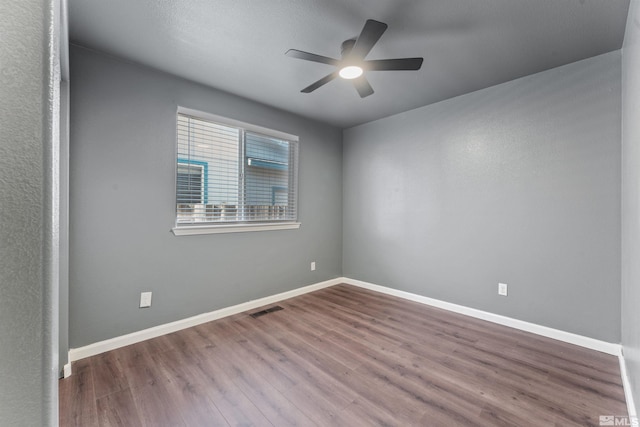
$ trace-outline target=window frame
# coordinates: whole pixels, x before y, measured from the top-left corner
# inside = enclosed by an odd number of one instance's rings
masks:
[[[298,211],[299,189],[298,181],[299,159],[299,137],[291,134],[240,121],[221,116],[184,107],[178,106],[175,116],[174,125],[176,129],[174,140],[174,163],[175,167],[174,174],[175,187],[174,196],[174,225],[171,230],[176,236],[189,235],[226,233],[293,229],[297,229],[302,225],[298,220]],[[178,190],[177,183],[178,165],[182,159],[177,153],[177,124],[178,114],[186,115],[227,126],[237,128],[243,133],[249,132],[277,139],[284,140],[296,145],[296,151],[292,185],[295,185],[295,220],[268,220],[256,222],[210,223],[179,223],[177,202]],[[244,151],[244,141],[239,141],[242,145],[240,152]],[[241,157],[238,162],[245,162]]]

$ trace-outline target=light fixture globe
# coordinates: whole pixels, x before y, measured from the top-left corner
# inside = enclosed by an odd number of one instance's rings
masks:
[[[359,77],[363,74],[363,70],[361,67],[352,65],[351,66],[347,66],[340,69],[339,74],[341,78],[346,79],[354,79]]]

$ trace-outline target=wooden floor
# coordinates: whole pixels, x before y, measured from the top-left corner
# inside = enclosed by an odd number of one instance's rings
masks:
[[[346,285],[339,285],[277,303],[284,308],[253,319],[247,312],[74,362],[72,376],[60,381],[60,426],[124,425],[129,426],[329,426],[598,426],[600,415],[627,415],[618,362],[616,357],[389,296]]]

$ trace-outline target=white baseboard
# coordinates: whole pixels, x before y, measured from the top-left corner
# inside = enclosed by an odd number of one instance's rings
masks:
[[[637,414],[627,373],[621,345],[607,342],[495,314],[395,289],[345,277],[340,277],[289,291],[206,313],[95,343],[82,347],[69,350],[69,362],[63,367],[64,379],[71,375],[71,362],[142,341],[243,312],[314,291],[343,283],[398,297],[510,327],[583,347],[618,356],[623,384],[629,415],[633,419]]]
[[[69,360],[71,362],[146,340],[208,322],[287,299],[317,290],[343,283],[343,278],[336,278],[278,294],[258,299],[180,320],[161,325],[102,341],[69,350]]]
[[[65,364],[63,368],[63,378],[68,378],[72,373],[72,366],[70,361],[69,363]]]
[[[342,278],[342,283],[348,284],[432,306],[476,318],[488,321],[565,342],[616,356],[618,356],[623,386],[628,413],[631,420],[638,420],[631,387],[626,370],[626,366],[621,345],[607,342],[535,324],[447,302],[370,283],[348,278]]]
[[[621,345],[607,342],[547,327],[472,308],[443,301],[370,283],[362,281],[346,278],[342,278],[342,283],[348,284],[409,300],[444,309],[450,311],[499,324],[576,345],[613,355],[620,356],[621,352]]]
[[[314,291],[343,283],[348,284],[432,306],[525,331],[617,356],[621,355],[621,344],[615,344],[503,316],[395,289],[345,277],[340,277],[326,281],[270,296],[161,325],[95,343],[82,347],[69,350],[69,358],[71,362],[125,346],[232,315]]]
[[[637,418],[638,415],[636,411],[635,402],[633,399],[631,384],[630,384],[627,372],[626,365],[623,352],[622,351],[619,357],[620,368],[625,398],[627,404],[628,414],[631,419]]]

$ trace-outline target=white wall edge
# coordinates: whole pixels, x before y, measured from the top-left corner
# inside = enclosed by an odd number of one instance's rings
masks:
[[[636,409],[632,393],[632,388],[628,376],[623,351],[622,351],[619,357],[620,368],[625,398],[627,405],[628,414],[631,419],[637,418],[638,415]]]
[[[621,345],[607,342],[548,327],[539,325],[484,311],[431,298],[370,283],[358,280],[346,278],[342,278],[342,283],[348,284],[409,300],[436,307],[461,314],[499,324],[546,337],[617,356],[621,356]]]
[[[69,350],[69,361],[72,362],[108,351],[174,332],[194,326],[250,310],[297,296],[342,283],[343,278],[335,278],[289,291],[228,307],[161,325],[102,341]]]
[[[70,361],[69,363],[65,364],[63,368],[63,378],[68,378],[72,373],[72,366]]]

